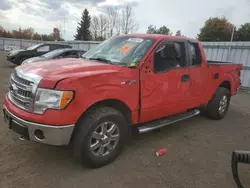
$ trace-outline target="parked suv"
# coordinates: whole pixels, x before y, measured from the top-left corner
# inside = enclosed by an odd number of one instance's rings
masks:
[[[33,63],[41,62],[45,62],[49,60],[57,59],[68,58],[82,58],[82,55],[87,51],[83,50],[75,49],[70,49],[66,48],[64,49],[59,49],[52,51],[40,56],[34,57],[27,59],[26,60],[22,62],[22,64]]]
[[[35,45],[34,45],[26,49],[16,50],[10,52],[7,56],[7,60],[15,64],[16,65],[20,65],[25,60],[32,57],[40,56],[44,54],[57,49],[68,48],[73,48],[69,45],[56,43],[40,43]]]

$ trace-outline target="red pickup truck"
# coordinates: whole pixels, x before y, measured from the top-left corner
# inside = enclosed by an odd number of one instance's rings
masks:
[[[5,98],[3,108],[5,119],[10,129],[19,134],[21,138],[52,145],[69,145],[74,155],[81,163],[94,167],[105,165],[114,160],[121,152],[131,128],[135,128],[141,134],[200,114],[201,113],[214,119],[223,119],[228,109],[231,96],[235,95],[241,84],[240,77],[242,65],[238,64],[228,64],[220,62],[207,62],[202,45],[199,41],[183,37],[160,35],[137,34],[135,35],[122,35],[111,38],[84,54],[83,59],[71,59],[51,60],[42,63],[18,66],[11,75],[10,89]]]

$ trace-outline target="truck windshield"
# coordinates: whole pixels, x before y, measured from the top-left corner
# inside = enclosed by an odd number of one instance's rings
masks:
[[[85,53],[82,57],[86,59],[101,61],[105,63],[115,64],[119,65],[128,66],[135,66],[139,64],[139,63],[146,53],[152,46],[155,41],[153,39],[145,38],[139,38],[128,36],[122,36],[120,37],[114,37],[103,42],[99,45],[93,49]]]

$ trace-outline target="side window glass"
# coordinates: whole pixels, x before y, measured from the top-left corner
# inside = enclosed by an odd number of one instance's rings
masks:
[[[67,58],[77,58],[78,56],[77,52],[73,51],[71,52],[66,52],[64,57]]]
[[[70,57],[74,58],[78,58],[78,53],[76,51],[72,51],[70,54]]]
[[[51,44],[50,47],[51,50],[59,49],[57,45],[55,45]]]
[[[202,63],[201,54],[200,49],[198,43],[189,43],[189,47],[191,58],[192,63],[193,67],[195,65],[201,65]]]
[[[46,46],[43,46],[37,49],[37,52],[49,52],[50,48],[48,45],[44,45]]]
[[[83,57],[81,56],[84,55],[85,52],[83,51],[82,51],[78,52],[79,58]]]
[[[162,44],[156,49],[154,57],[154,66],[155,72],[165,72],[173,68],[177,68],[182,67],[186,65],[185,58],[185,47],[183,42],[169,42]]]

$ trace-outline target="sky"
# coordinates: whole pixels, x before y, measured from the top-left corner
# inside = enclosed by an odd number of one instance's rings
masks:
[[[21,28],[33,27],[38,33],[50,34],[55,26],[62,29],[62,37],[67,40],[74,40],[73,36],[76,32],[77,22],[80,20],[82,11],[86,8],[88,9],[91,15],[97,15],[102,7],[114,5],[121,6],[127,3],[133,5],[136,20],[139,25],[138,29],[135,33],[145,33],[150,24],[155,25],[158,27],[165,25],[175,33],[179,28],[185,36],[192,37],[196,37],[204,23],[209,17],[224,16],[230,21],[238,27],[242,24],[250,21],[250,0],[169,0],[0,0],[0,25],[9,30]]]

